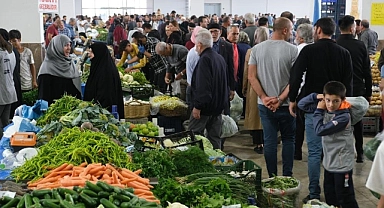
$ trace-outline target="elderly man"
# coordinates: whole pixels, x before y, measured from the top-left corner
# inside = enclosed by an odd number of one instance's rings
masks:
[[[53,37],[59,34],[58,32],[58,28],[61,23],[62,25],[62,20],[61,22],[60,17],[55,17],[54,20],[54,22],[47,28],[45,40],[45,47],[49,47],[48,46]]]
[[[72,38],[71,35],[72,35],[70,30],[66,27],[65,26],[63,23],[64,22],[59,22],[58,25],[58,33],[64,35],[65,35],[71,39]]]
[[[280,129],[283,148],[282,152],[283,168],[283,176],[292,176],[294,153],[295,119],[290,114],[288,106],[288,97],[290,72],[291,68],[297,57],[297,48],[286,41],[290,38],[293,26],[291,20],[281,17],[276,19],[273,29],[274,31],[271,39],[258,44],[252,48],[251,56],[249,61],[248,78],[251,85],[259,97],[258,103],[261,121],[264,132],[264,155],[269,176],[278,175],[277,164],[277,133]]]
[[[230,92],[229,96],[231,101],[233,98],[235,93],[236,84],[234,74],[234,67],[233,52],[233,48],[232,44],[225,41],[221,38],[221,27],[219,24],[213,23],[208,25],[208,30],[211,32],[213,40],[213,45],[212,49],[222,56],[226,62],[227,64],[227,81],[228,87],[230,88]],[[224,114],[229,115],[229,102],[228,105],[224,112]]]
[[[370,56],[371,55],[375,55],[376,53],[378,42],[378,34],[374,31],[369,28],[370,25],[369,24],[368,20],[362,20],[361,23],[361,35],[359,39],[359,40],[363,41],[367,50]]]
[[[252,47],[254,44],[254,40],[255,32],[257,28],[255,24],[255,15],[251,13],[246,13],[244,16],[245,23],[246,27],[243,31],[248,34],[250,41],[249,45]]]
[[[164,42],[158,42],[155,49],[157,54],[161,55],[159,56],[164,56],[170,65],[172,67],[168,67],[166,71],[165,79],[165,83],[169,85],[170,84],[172,80],[180,80],[180,91],[181,89],[180,97],[182,100],[186,100],[187,77],[186,70],[186,61],[188,53],[188,49],[185,47],[181,45],[177,44],[168,44]]]
[[[363,42],[355,39],[355,21],[353,16],[347,15],[340,19],[338,24],[341,32],[341,34],[337,40],[337,44],[338,44],[348,50],[351,56],[353,68],[353,97],[362,96],[366,98],[369,102],[372,95],[372,79],[370,65],[370,60],[368,55],[367,50]],[[363,163],[363,126],[362,121],[360,121],[354,125],[354,130],[353,132],[356,140],[355,145],[357,156],[357,163]]]
[[[213,41],[212,36],[209,31],[205,29],[202,29],[197,33],[195,42],[196,44],[196,50],[200,57],[200,59],[193,73],[192,80],[192,113],[190,117],[189,130],[201,135],[204,135],[204,130],[206,129],[208,134],[208,138],[215,149],[221,149],[221,141],[220,137],[221,131],[221,123],[222,119],[221,114],[224,109],[225,105],[228,101],[227,71],[226,69],[227,65],[222,56],[212,50]]]

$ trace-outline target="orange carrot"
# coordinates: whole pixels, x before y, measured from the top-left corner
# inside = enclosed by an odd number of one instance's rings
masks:
[[[117,171],[114,167],[109,164],[106,164],[106,167],[110,169],[111,169],[112,173],[114,170],[115,172],[120,179],[122,180],[125,178],[118,172],[120,171]]]
[[[63,180],[60,182],[61,186],[65,187],[70,186],[84,186],[86,181],[86,180],[81,179],[79,180],[65,179],[67,180]]]
[[[106,167],[104,166],[98,166],[100,167],[96,167],[91,170],[89,170],[89,174],[94,174],[100,171],[105,171]]]
[[[112,180],[114,184],[120,184],[120,182],[117,177],[116,171],[112,171]]]
[[[92,175],[91,178],[92,181],[98,181],[97,177],[96,177]]]
[[[121,188],[125,188],[127,187],[121,184],[113,184],[113,183],[109,185],[114,186]]]
[[[86,162],[84,162],[80,164],[79,167],[86,167],[88,163]]]
[[[121,180],[121,184],[127,184],[128,183],[136,180],[136,178],[128,178],[130,179],[126,179],[122,181]]]
[[[143,169],[139,169],[133,172],[134,173],[138,175],[141,174],[142,170]]]
[[[105,172],[108,176],[112,176],[112,170],[107,168]]]
[[[57,188],[61,186],[59,183],[44,183],[46,184],[41,184],[37,185],[36,189],[50,189]]]
[[[152,195],[153,197],[153,192],[148,190],[140,189],[136,188],[135,190],[134,188],[134,194],[137,195],[143,194],[146,195]]]
[[[103,179],[101,180],[108,184],[112,184],[112,179],[110,178],[108,179]]]
[[[141,189],[148,190],[150,189],[146,186],[142,184],[135,181],[131,181],[133,182],[129,182],[128,181],[127,186],[131,187],[135,189]]]

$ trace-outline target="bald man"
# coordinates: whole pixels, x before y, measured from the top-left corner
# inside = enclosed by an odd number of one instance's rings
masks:
[[[291,21],[284,17],[276,18],[273,28],[274,31],[271,39],[258,44],[252,48],[251,56],[249,62],[248,75],[248,79],[253,89],[259,95],[258,104],[261,120],[264,132],[264,155],[269,176],[278,175],[277,166],[277,133],[280,129],[283,148],[282,152],[283,168],[283,176],[292,176],[295,142],[295,118],[290,115],[289,109],[288,96],[290,73],[291,68],[297,57],[297,47],[287,42],[291,35],[293,26]]]

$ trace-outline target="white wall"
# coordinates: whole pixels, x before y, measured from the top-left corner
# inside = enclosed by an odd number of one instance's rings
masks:
[[[362,19],[367,19],[370,23],[371,15],[371,4],[374,3],[384,3],[384,0],[363,0],[362,15]],[[382,40],[384,39],[384,25],[370,25],[370,28],[378,33],[379,39]]]
[[[190,0],[190,13],[189,11],[190,16],[192,15],[201,16],[199,15],[204,15],[204,0]]]
[[[204,3],[221,3],[221,14],[222,14],[226,13],[227,15],[232,13],[232,9],[231,11],[232,5],[231,7],[233,1],[234,2],[239,2],[242,0],[233,0],[235,1],[227,0],[204,0]],[[204,11],[204,4],[202,6]],[[191,15],[194,13],[190,13]],[[196,2],[191,3],[193,4]],[[200,16],[200,15],[201,14],[197,15]]]
[[[153,0],[153,5],[155,13],[159,8],[163,14],[170,13],[174,10],[179,14],[187,14],[188,12],[188,4],[187,0]]]
[[[76,6],[75,4],[75,0],[60,0],[59,3],[59,14],[61,18],[64,15],[68,16],[67,17],[67,23],[69,20],[69,18],[74,18],[76,15],[75,11]]]
[[[12,29],[17,29],[21,32],[22,36],[22,43],[41,43],[43,40],[43,36],[42,15],[38,11],[38,0],[12,0],[12,2],[2,3],[0,7],[0,26],[8,31]]]
[[[252,13],[258,15],[258,13],[267,13],[267,4],[268,0],[261,0],[247,1],[246,3],[246,0],[238,0],[238,2],[233,1],[232,8],[233,15],[234,14],[240,14],[244,15],[246,13]]]
[[[75,0],[75,12],[75,16],[73,16],[74,18],[77,14],[78,15],[82,14],[82,0]]]

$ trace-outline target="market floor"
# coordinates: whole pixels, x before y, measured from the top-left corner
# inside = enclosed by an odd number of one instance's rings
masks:
[[[245,132],[246,131],[239,131],[241,132],[232,137],[227,139],[225,143],[224,151],[227,153],[232,153],[242,159],[248,159],[253,161],[257,164],[262,167],[262,179],[268,178],[268,176],[265,163],[264,156],[253,151],[254,146],[252,143],[252,139],[250,135]],[[365,186],[366,181],[370,171],[372,163],[371,161],[365,160],[364,163],[356,163],[354,171],[353,176],[356,198],[360,208],[376,208],[377,203],[378,201]],[[307,146],[304,142],[303,149],[303,160],[301,161],[294,160],[293,176],[300,180],[302,187],[300,194],[300,200],[306,197],[308,193],[307,157]],[[281,149],[281,145],[278,145],[278,166],[279,174],[281,174],[282,168]],[[370,140],[374,136],[364,135],[364,143]],[[320,183],[322,184],[323,178],[323,173],[321,173],[321,179]],[[239,125],[241,130],[242,130],[242,123],[240,120]],[[324,202],[324,195],[322,192],[321,199]]]

